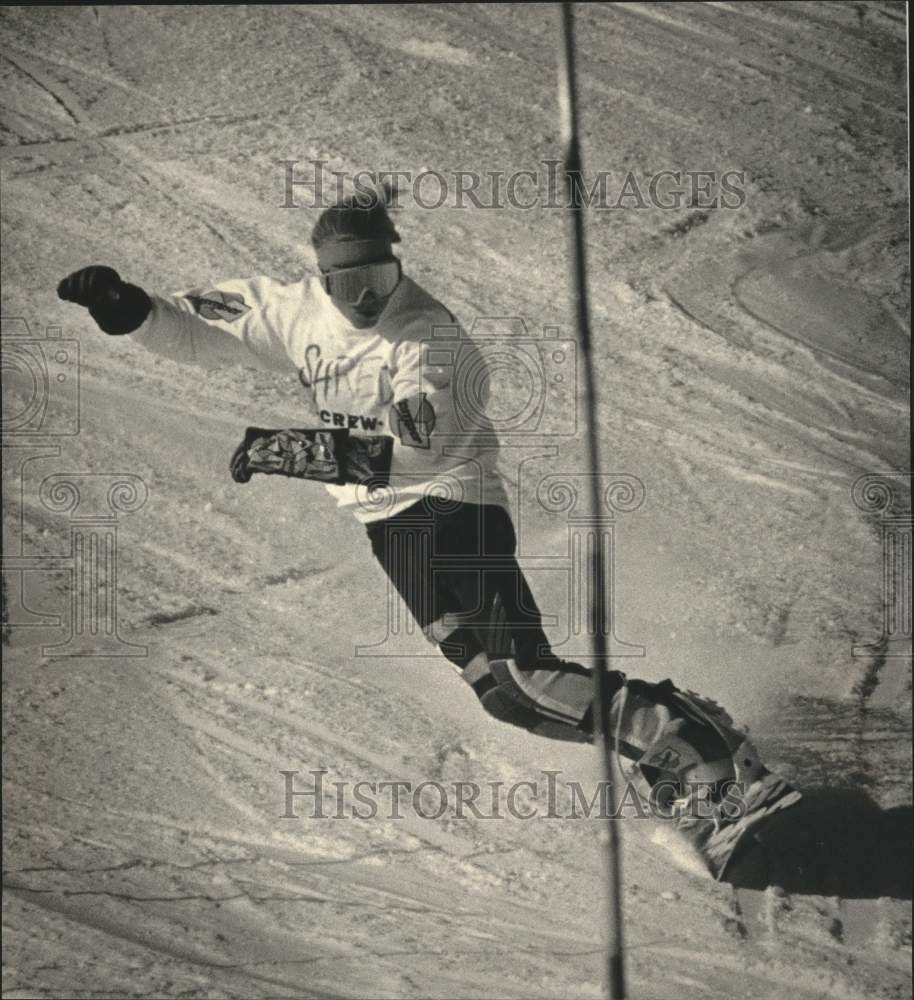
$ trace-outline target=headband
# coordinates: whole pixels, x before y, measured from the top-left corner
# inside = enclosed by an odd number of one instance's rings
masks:
[[[392,242],[389,237],[382,238],[346,240],[329,239],[321,244],[316,251],[320,268],[324,271],[334,268],[349,267],[391,258],[392,254]]]

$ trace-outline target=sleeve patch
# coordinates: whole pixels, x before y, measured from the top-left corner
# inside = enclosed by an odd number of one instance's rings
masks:
[[[251,310],[250,306],[246,304],[243,296],[239,293],[214,290],[201,295],[189,293],[185,296],[191,303],[198,314],[203,318],[209,320],[220,320],[226,322],[233,322]]]
[[[394,403],[390,410],[389,424],[392,431],[404,446],[426,449],[430,449],[430,439],[436,423],[436,417],[434,409],[423,392]]]

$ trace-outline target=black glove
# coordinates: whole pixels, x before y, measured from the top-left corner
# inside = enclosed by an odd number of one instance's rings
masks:
[[[59,283],[57,291],[59,298],[76,303],[87,308],[98,326],[108,335],[121,335],[133,332],[145,321],[151,309],[151,299],[141,287],[123,282],[115,270],[107,266],[95,265],[71,273]]]
[[[233,454],[230,463],[230,469],[233,480],[238,483],[245,483],[249,482],[252,476],[252,472],[249,467],[246,441],[242,441]]]

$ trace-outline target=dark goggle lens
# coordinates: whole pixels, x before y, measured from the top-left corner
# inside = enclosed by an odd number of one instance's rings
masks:
[[[345,303],[354,304],[358,302],[365,290],[369,290],[380,298],[386,297],[392,293],[399,282],[401,273],[399,261],[394,260],[364,265],[331,272],[321,276],[323,287],[328,294]]]

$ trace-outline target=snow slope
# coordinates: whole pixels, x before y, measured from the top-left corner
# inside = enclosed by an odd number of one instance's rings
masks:
[[[37,559],[38,570],[5,573],[13,627],[4,658],[4,996],[598,997],[601,893],[596,824],[583,820],[438,818],[284,819],[283,770],[326,769],[330,780],[525,781],[559,770],[558,789],[593,779],[593,753],[490,726],[461,681],[413,633],[376,654],[354,655],[386,635],[385,582],[359,529],[319,489],[270,479],[236,487],[226,462],[244,427],[295,416],[298,389],[240,369],[199,375],[100,334],[85,314],[56,300],[56,281],[77,266],[104,261],[150,289],[188,288],[224,276],[269,273],[291,280],[312,266],[306,243],[316,210],[284,207],[283,160],[323,159],[334,169],[519,171],[559,155],[554,88],[555,14],[547,4],[241,8],[4,8],[0,13],[3,335],[57,327],[79,342],[79,434],[4,438],[4,555]],[[850,490],[860,474],[909,472],[909,307],[904,10],[900,4],[623,4],[578,8],[585,159],[590,171],[746,170],[747,203],[739,210],[591,211],[588,232],[606,470],[638,476],[646,503],[617,521],[617,636],[646,650],[623,669],[712,694],[745,722],[778,768],[807,787],[828,845],[816,854],[842,860],[836,882],[812,869],[787,892],[717,885],[674,867],[639,822],[624,824],[627,957],[632,997],[910,996],[910,758],[910,659],[850,653],[881,636],[884,608],[879,517],[855,507]],[[410,207],[398,212],[404,267],[470,325],[477,316],[514,314],[568,331],[563,216],[555,210]],[[143,655],[87,658],[43,656],[71,627],[70,520],[40,490],[47,475],[139,476],[149,499],[118,521],[117,595],[120,635]],[[548,406],[538,436],[504,449],[532,585],[558,636],[567,628],[566,520],[537,503],[536,484],[549,472],[585,472],[581,438],[568,435],[567,411]],[[18,420],[35,390],[4,352],[4,419]],[[492,388],[505,413],[524,401],[505,375]],[[66,396],[54,396],[49,417],[66,426]],[[910,512],[910,490],[898,479],[897,510]],[[44,613],[61,624],[26,628]]]

